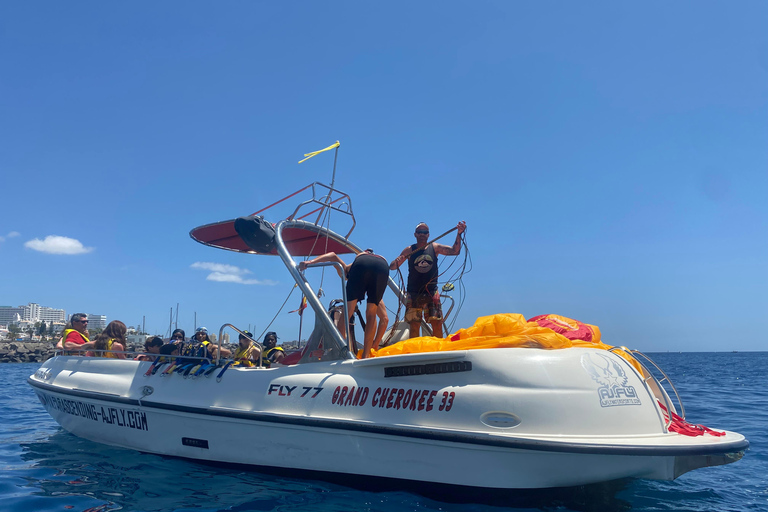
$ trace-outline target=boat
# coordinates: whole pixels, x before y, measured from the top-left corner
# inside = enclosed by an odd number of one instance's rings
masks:
[[[712,430],[688,423],[680,397],[669,379],[646,355],[622,347],[598,348],[588,343],[552,350],[530,342],[517,346],[449,348],[457,333],[444,340],[449,349],[404,352],[358,360],[349,339],[343,338],[304,272],[299,271],[296,259],[334,251],[341,255],[361,252],[348,233],[341,235],[319,221],[329,210],[349,216],[355,226],[350,197],[336,188],[316,182],[298,191],[312,194],[286,218],[272,224],[256,214],[194,228],[190,237],[208,246],[238,252],[279,257],[314,313],[314,329],[292,365],[239,367],[226,360],[159,362],[57,355],[45,362],[28,380],[45,409],[66,431],[95,442],[144,452],[209,462],[302,471],[310,474],[383,478],[399,481],[490,489],[531,489],[575,486],[631,478],[672,480],[690,470],[738,461],[750,444],[740,433]],[[226,329],[243,332],[229,323],[220,328],[218,340]],[[390,278],[389,287],[401,297],[402,292]],[[514,322],[509,315],[496,320]]]

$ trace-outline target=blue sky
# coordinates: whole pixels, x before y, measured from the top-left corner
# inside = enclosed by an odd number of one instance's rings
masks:
[[[601,326],[604,342],[647,351],[765,350],[768,297],[768,5],[764,2],[438,2],[391,2],[374,5],[357,2],[6,2],[0,5],[0,164],[3,192],[0,219],[0,305],[38,304],[98,314],[136,326],[145,315],[148,331],[165,333],[171,308],[179,304],[179,326],[191,331],[194,321],[216,331],[226,321],[262,333],[290,291],[292,282],[279,259],[219,251],[193,242],[187,232],[196,226],[249,214],[313,181],[330,182],[333,156],[328,152],[299,165],[302,155],[341,140],[335,185],[351,195],[358,224],[352,239],[392,259],[412,240],[415,223],[426,220],[435,235],[465,219],[473,270],[462,279],[467,294],[453,330],[491,313],[560,314]],[[296,293],[271,327],[285,340],[298,337]],[[384,298],[394,311],[393,295]]]

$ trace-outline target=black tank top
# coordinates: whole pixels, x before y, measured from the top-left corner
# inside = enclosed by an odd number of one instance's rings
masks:
[[[419,250],[415,250],[417,244],[413,244],[410,249],[414,252],[409,256],[407,292],[413,294],[420,294],[427,293],[432,295],[436,292],[437,288],[438,271],[436,255],[433,244],[429,244],[424,248]]]

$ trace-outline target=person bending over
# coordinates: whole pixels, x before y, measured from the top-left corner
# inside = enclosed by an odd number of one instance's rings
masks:
[[[344,319],[339,315],[337,326],[342,336],[346,338],[347,326],[358,302],[367,297],[365,314],[366,320],[362,358],[370,357],[372,348],[377,349],[387,328],[388,318],[386,308],[382,300],[386,287],[389,273],[386,259],[382,256],[374,254],[372,249],[367,249],[355,257],[354,261],[350,264],[346,264],[336,253],[332,252],[319,256],[307,262],[299,262],[299,269],[304,270],[310,264],[324,262],[337,262],[341,264],[347,276],[346,288],[348,317]]]

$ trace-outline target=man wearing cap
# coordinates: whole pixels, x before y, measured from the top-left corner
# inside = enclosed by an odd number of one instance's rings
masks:
[[[270,366],[271,363],[281,363],[285,356],[284,348],[276,346],[278,337],[275,332],[271,331],[266,333],[263,342],[265,349],[263,357],[265,366]]]
[[[416,227],[414,235],[417,242],[405,248],[401,253],[389,266],[389,270],[395,270],[408,259],[408,273],[405,321],[409,322],[411,338],[419,336],[423,312],[426,313],[426,320],[431,324],[434,337],[443,338],[443,318],[439,292],[437,288],[438,274],[437,255],[454,256],[460,254],[461,246],[461,236],[466,228],[466,224],[463,220],[456,225],[457,233],[454,245],[449,246],[433,242],[429,244],[429,228],[426,223],[419,223]]]
[[[252,342],[253,335],[248,331],[244,331],[238,338],[238,347],[234,354],[233,358],[238,366],[254,366],[258,365],[261,349]]]

